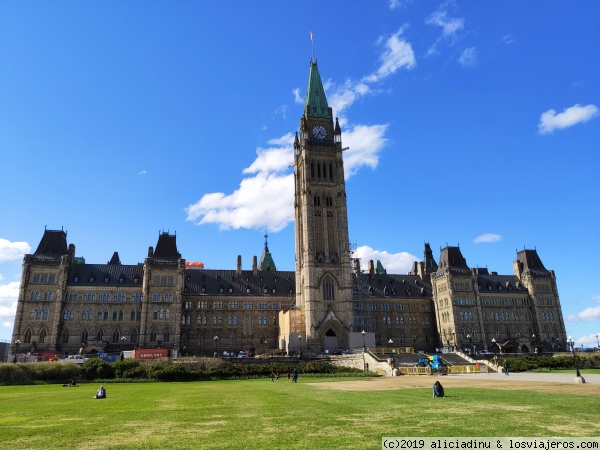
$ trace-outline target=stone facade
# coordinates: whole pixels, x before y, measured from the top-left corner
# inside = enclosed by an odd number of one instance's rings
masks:
[[[349,247],[349,239],[341,128],[328,105],[315,60],[311,62],[306,104],[294,145],[295,271],[278,271],[266,241],[259,265],[255,256],[250,270],[243,270],[239,255],[235,270],[204,269],[200,263],[186,263],[177,249],[176,236],[160,233],[156,248],[150,247],[143,263],[123,266],[116,251],[107,264],[89,264],[77,256],[64,231],[46,230],[35,253],[25,256],[12,341],[20,341],[20,351],[42,352],[113,351],[136,348],[168,348],[178,354],[203,355],[244,350],[258,353],[280,351],[313,353],[368,346],[405,347],[429,352],[444,347],[491,349],[505,352],[557,350],[565,347],[566,335],[554,273],[544,267],[535,250],[518,251],[511,276],[468,267],[458,247],[446,247],[440,251],[439,267],[428,243],[424,246],[423,260],[415,263],[409,275],[388,274],[382,264],[370,261],[365,272]]]

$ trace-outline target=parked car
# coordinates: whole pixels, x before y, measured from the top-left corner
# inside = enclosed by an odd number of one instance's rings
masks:
[[[244,351],[240,351],[238,355],[238,358],[246,358],[250,355]]]
[[[480,352],[479,350],[479,355],[483,356],[487,356],[495,354],[494,353],[490,351],[486,350],[481,350]]]

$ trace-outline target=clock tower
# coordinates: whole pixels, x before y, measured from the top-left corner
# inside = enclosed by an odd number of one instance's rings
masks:
[[[353,295],[345,184],[342,153],[341,130],[337,119],[333,120],[332,110],[328,105],[316,61],[311,59],[308,85],[303,115],[300,120],[300,131],[296,135],[294,146],[295,214],[296,296],[296,306],[303,314],[301,329],[289,331],[302,333],[297,337],[305,339],[306,347],[309,351],[333,350],[348,347],[348,334],[353,324]]]

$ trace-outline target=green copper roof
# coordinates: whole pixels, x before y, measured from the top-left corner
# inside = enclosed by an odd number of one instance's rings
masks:
[[[379,259],[378,261],[377,259],[376,272],[378,274],[385,274],[387,273],[382,264]]]
[[[305,103],[305,106],[309,106],[309,111],[308,115],[311,117],[318,117],[331,118],[327,101],[321,80],[316,61],[311,60],[308,86]]]
[[[260,261],[259,268],[259,270],[264,271],[276,271],[276,267],[273,259],[271,253],[270,253],[267,245],[265,243],[265,247]]]

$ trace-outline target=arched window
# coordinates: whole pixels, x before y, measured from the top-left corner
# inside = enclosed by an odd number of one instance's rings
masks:
[[[47,333],[46,329],[42,329],[39,335],[39,342],[42,343],[46,343]]]
[[[157,338],[157,333],[155,329],[152,329],[150,333],[150,341],[151,343],[155,343]]]
[[[134,309],[131,310],[130,321],[135,321],[136,316],[135,311]]]
[[[163,341],[166,343],[170,342],[170,330],[168,327],[163,330]]]
[[[123,309],[120,309],[119,312],[119,316],[118,320],[121,321],[123,321],[124,315],[124,313]]]
[[[63,344],[68,344],[69,342],[69,331],[65,329],[62,333],[61,340]]]
[[[24,336],[24,343],[31,343],[31,338],[32,334],[31,329],[27,329]]]
[[[43,314],[42,318],[45,320],[48,319],[49,309],[47,307],[43,310]]]
[[[113,308],[112,320],[115,321],[117,320],[117,312],[116,307],[114,310]]]
[[[85,328],[82,332],[81,337],[81,343],[83,344],[87,344],[88,338],[88,332]]]
[[[68,319],[68,315],[69,313],[68,309],[65,308],[63,312],[63,320],[67,320]],[[40,311],[40,317],[41,315],[41,309]]]
[[[69,319],[72,320],[74,319],[74,310],[72,307],[69,314]]]
[[[132,344],[136,344],[138,341],[138,334],[137,329],[134,328],[130,333],[130,341]]]
[[[142,308],[138,309],[137,314],[137,321],[141,321],[141,309]]]
[[[87,319],[87,310],[84,308],[82,311],[81,320],[84,321]]]
[[[108,320],[108,318],[109,312],[107,308],[105,308],[104,313],[104,320]]]
[[[323,283],[323,290],[324,300],[334,300],[334,287],[332,278],[328,275],[327,275]]]
[[[112,338],[112,343],[116,344],[119,343],[120,335],[120,333],[118,329],[116,329],[113,331]]]

